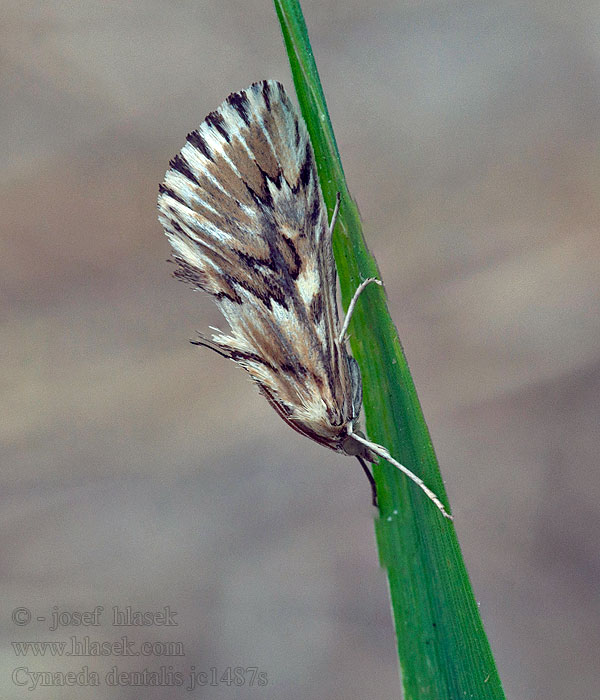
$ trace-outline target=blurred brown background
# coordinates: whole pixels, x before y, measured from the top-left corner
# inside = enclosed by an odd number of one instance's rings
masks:
[[[269,1],[76,2],[7,0],[1,25],[2,285],[3,393],[1,499],[2,645],[0,695],[4,698],[172,699],[189,697],[381,700],[400,696],[384,572],[378,568],[367,482],[355,461],[340,458],[291,432],[232,364],[187,342],[195,330],[222,323],[210,300],[171,279],[168,246],[155,217],[156,187],[187,134],[232,91],[269,76],[292,86],[274,11]],[[350,186],[360,206],[370,247],[379,260],[391,307],[409,358],[444,473],[462,545],[507,694],[520,700],[598,697],[600,629],[598,418],[600,382],[599,252],[600,11],[597,2],[374,2],[305,0],[304,8]],[[87,665],[102,675],[115,664],[121,669],[258,667],[268,674],[268,686],[184,688],[38,688],[33,694],[10,679],[14,668],[66,671]],[[11,640],[67,640],[72,633],[111,641],[124,632],[109,625],[110,606],[177,610],[179,627],[124,630],[132,640],[182,641],[185,658],[17,658]],[[101,628],[47,630],[53,606],[72,612],[106,607]],[[32,623],[18,628],[9,617],[17,605],[31,609]]]

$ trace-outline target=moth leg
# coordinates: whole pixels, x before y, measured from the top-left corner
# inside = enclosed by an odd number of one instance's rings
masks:
[[[423,490],[427,496],[437,507],[445,518],[453,521],[453,516],[447,512],[445,506],[434,492],[426,486],[422,479],[415,474],[406,467],[395,460],[386,448],[370,441],[365,438],[358,432],[354,432],[350,423],[347,430],[349,436],[353,436],[355,440],[367,447],[371,451],[383,458],[398,469],[407,476]]]
[[[372,495],[372,505],[377,508],[378,506],[377,494],[376,485],[374,478],[366,463],[360,456],[356,455],[356,456],[368,479],[371,487]]]
[[[329,235],[331,239],[339,213],[341,196],[339,192],[337,192],[336,197],[336,202],[329,226]]]
[[[356,290],[347,310],[343,324],[337,340],[340,345],[344,340],[347,330],[359,296],[370,283],[375,283],[381,286],[383,285],[382,281],[376,278],[368,278],[361,283]]]
[[[189,342],[194,345],[202,346],[206,347],[220,355],[228,359],[231,359],[231,355],[222,348],[212,341],[207,338],[202,334],[198,332],[199,340],[190,340]]]

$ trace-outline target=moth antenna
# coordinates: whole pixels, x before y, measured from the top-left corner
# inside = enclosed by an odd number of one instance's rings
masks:
[[[453,516],[447,512],[446,508],[436,494],[430,489],[426,485],[421,478],[416,475],[406,467],[395,460],[386,448],[370,441],[356,433],[352,431],[351,425],[348,425],[348,432],[353,438],[396,467],[421,488],[429,498],[438,508],[446,519],[453,520]]]
[[[371,487],[372,497],[372,505],[377,508],[378,506],[376,483],[372,474],[366,463],[360,456],[356,455],[357,458],[369,481]]]
[[[356,290],[348,307],[342,327],[337,339],[338,344],[341,344],[344,340],[347,330],[359,296],[370,283],[375,283],[382,287],[383,285],[382,281],[376,278],[368,278],[361,283]]]
[[[334,209],[329,226],[329,236],[331,237],[333,233],[335,225],[337,221],[340,206],[341,196],[339,192],[337,192],[336,197],[336,203]]]

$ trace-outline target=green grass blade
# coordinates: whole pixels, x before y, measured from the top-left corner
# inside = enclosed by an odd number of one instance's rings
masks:
[[[387,570],[405,698],[409,700],[458,700],[463,698],[501,700],[505,698],[453,527],[417,487],[385,461],[374,468],[380,503],[380,516],[376,523],[376,538],[382,565]],[[351,346],[362,372],[367,433],[371,439],[387,447],[392,455],[421,477],[447,504],[439,467],[415,389],[382,289],[372,284],[359,299],[351,324]],[[341,209],[334,239],[334,251],[345,309],[359,283],[367,277],[379,276],[377,265],[366,246],[357,208],[349,193],[300,5],[296,0],[275,0],[300,105],[312,140],[325,201],[331,213],[337,192],[341,193]]]

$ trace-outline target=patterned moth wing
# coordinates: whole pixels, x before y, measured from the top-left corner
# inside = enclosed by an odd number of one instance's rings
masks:
[[[232,95],[189,136],[180,153],[172,160],[158,197],[159,219],[169,239],[178,268],[176,276],[211,294],[230,326],[230,333],[218,333],[198,341],[243,366],[281,417],[297,431],[334,450],[373,459],[372,453],[355,439],[353,432],[361,407],[361,380],[359,368],[339,337],[336,277],[326,210],[318,180],[313,152],[307,130],[280,83],[268,79]]]
[[[357,456],[371,484],[374,505],[378,504],[375,481],[364,461],[383,457],[417,484],[447,518],[452,519],[442,502],[420,478],[391,456],[385,447],[372,442],[355,429],[362,401],[361,379],[358,365],[346,350],[344,334],[357,297],[367,284],[381,281],[367,278],[357,289],[341,329],[338,320],[336,274],[331,245],[331,235],[307,129],[278,81],[263,81],[232,95],[190,135],[180,153],[174,158],[159,190],[159,218],[169,239],[177,266],[176,276],[211,294],[231,327],[229,334],[218,333],[198,341],[242,366],[282,418],[298,432],[333,450]]]

